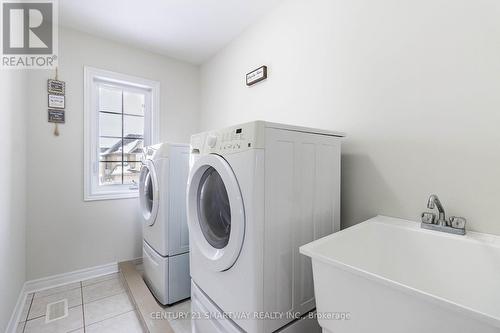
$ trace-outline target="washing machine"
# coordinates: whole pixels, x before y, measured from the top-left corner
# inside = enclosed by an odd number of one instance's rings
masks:
[[[293,327],[294,323],[303,323],[302,318],[315,308],[313,280],[310,259],[299,254],[299,247],[340,229],[340,154],[342,133],[260,121],[256,121],[223,129],[193,135],[191,139],[190,169],[187,190],[187,213],[191,248],[190,261],[192,288],[193,332],[248,332],[252,333],[275,332]],[[308,333],[321,330],[314,320],[314,328],[307,329]]]
[[[143,255],[144,279],[148,286],[159,302],[165,305],[174,303],[190,296],[189,251],[189,240],[186,216],[186,187],[189,168],[189,145],[183,144],[162,143],[154,146],[144,148],[143,162],[140,173],[139,186],[140,209],[143,222]]]

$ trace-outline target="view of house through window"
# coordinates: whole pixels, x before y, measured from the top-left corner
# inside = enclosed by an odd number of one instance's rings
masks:
[[[146,92],[135,88],[128,88],[124,86],[101,83],[98,88],[99,128],[99,186],[106,185],[137,185],[141,165],[142,151],[144,144],[144,135]]]

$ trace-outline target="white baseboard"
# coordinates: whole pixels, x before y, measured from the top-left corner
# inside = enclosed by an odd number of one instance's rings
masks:
[[[130,262],[131,262],[135,265],[139,265],[143,263],[143,258],[141,257],[138,258],[130,260]]]
[[[51,276],[28,281],[25,282],[19,296],[15,307],[9,322],[7,326],[6,333],[15,333],[23,310],[27,295],[34,292],[56,287],[70,283],[86,280],[109,274],[115,273],[119,271],[118,264],[119,263],[116,262],[107,264],[88,268],[66,273]],[[131,259],[133,263],[138,264],[142,263],[142,258]]]
[[[51,276],[25,282],[25,291],[29,293],[51,288],[70,283],[81,281],[113,273],[118,272],[118,262],[97,266],[75,271]]]
[[[8,324],[5,332],[8,333],[15,333],[17,329],[17,326],[20,320],[20,319],[27,296],[28,292],[25,292],[25,283],[22,288],[17,301],[15,307]]]

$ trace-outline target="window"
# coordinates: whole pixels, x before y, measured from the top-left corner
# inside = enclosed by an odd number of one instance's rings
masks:
[[[142,147],[158,142],[159,83],[153,81],[93,68],[85,67],[85,185],[85,200],[96,200],[138,197],[138,181],[140,172],[142,156]]]

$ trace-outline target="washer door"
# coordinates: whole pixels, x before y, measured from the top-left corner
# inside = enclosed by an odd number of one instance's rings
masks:
[[[158,184],[153,162],[148,159],[142,164],[139,181],[139,189],[140,205],[141,213],[144,219],[145,225],[151,226],[155,223],[156,217],[158,213],[159,203],[159,199]]]
[[[219,155],[211,154],[200,157],[194,164],[191,169],[188,181],[187,202],[188,226],[194,242],[207,261],[207,266],[216,271],[223,271],[229,269],[239,256],[243,243],[245,227],[245,216],[241,192],[236,178],[229,164]]]

